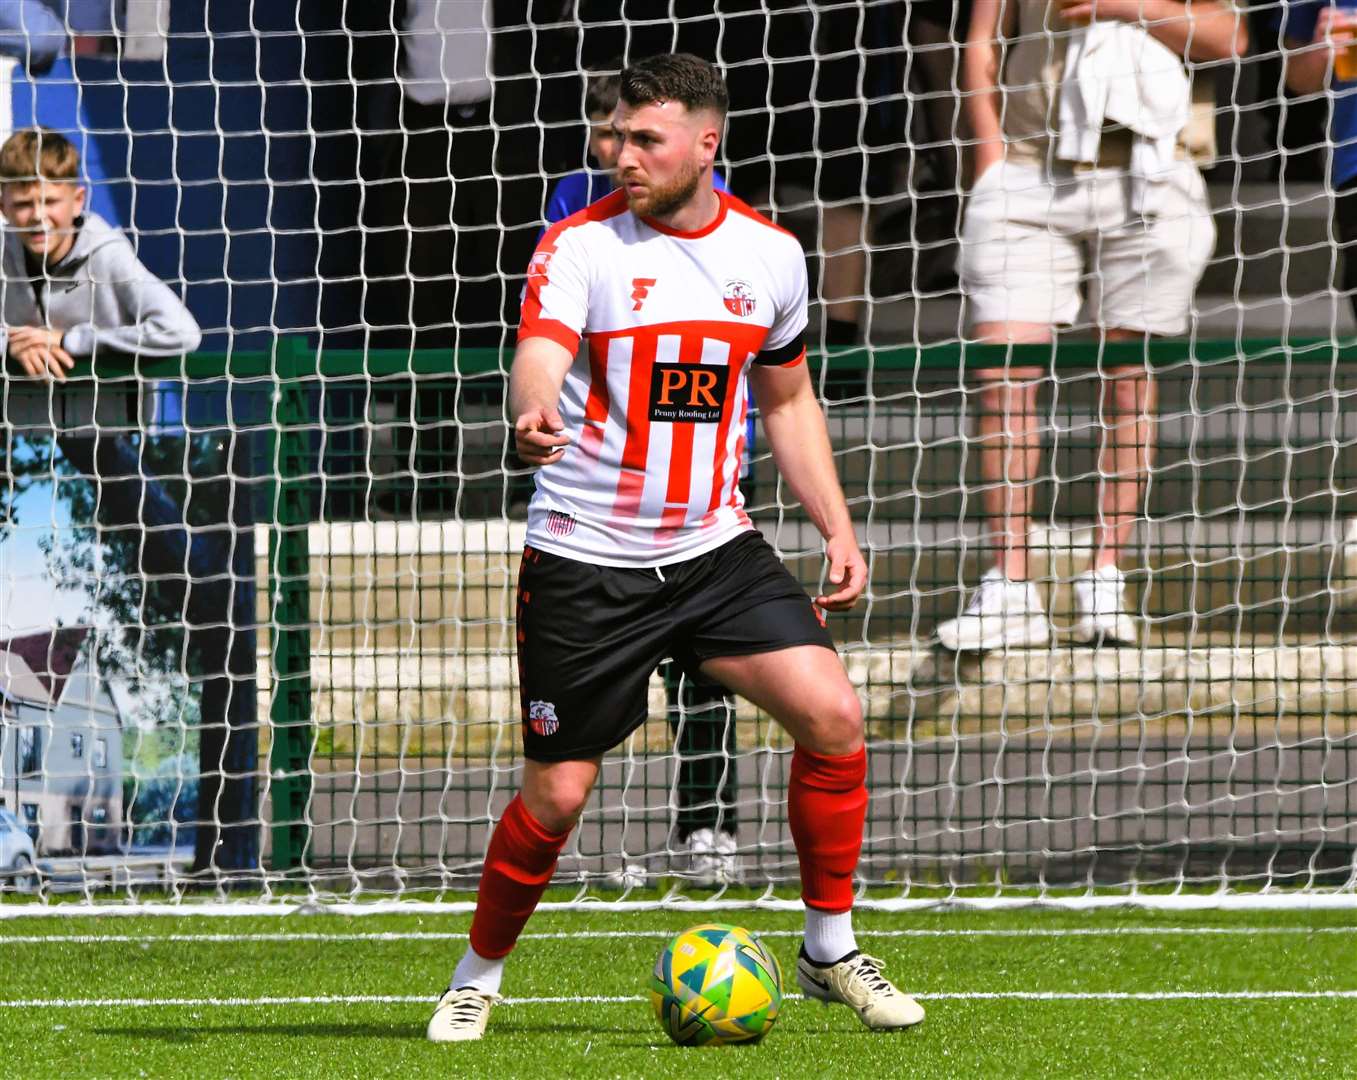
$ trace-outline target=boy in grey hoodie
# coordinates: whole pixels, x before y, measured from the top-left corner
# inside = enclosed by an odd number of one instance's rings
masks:
[[[96,351],[152,356],[174,356],[195,350],[202,338],[198,324],[176,294],[142,265],[124,234],[97,215],[84,212],[86,191],[80,183],[79,153],[69,140],[55,131],[33,128],[16,132],[0,148],[0,210],[6,223],[0,260],[0,347],[30,376],[63,380],[77,358],[92,356]]]

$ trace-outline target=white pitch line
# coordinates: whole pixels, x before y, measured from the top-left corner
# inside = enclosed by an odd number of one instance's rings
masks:
[[[1357,924],[1346,926],[1306,927],[1302,926],[1238,927],[1084,927],[1016,929],[984,928],[855,930],[858,937],[878,938],[1025,938],[1175,936],[1221,936],[1357,934]],[[211,934],[6,935],[0,932],[0,945],[69,944],[152,944],[321,942],[465,941],[470,936],[465,932],[394,932]],[[640,929],[627,931],[535,932],[523,933],[519,940],[615,939],[662,939],[674,936],[680,929]],[[801,938],[802,930],[755,931],[760,938]]]
[[[1270,991],[1157,991],[1135,992],[1015,991],[981,991],[917,993],[912,996],[922,1000],[991,1000],[1148,1002],[1194,1000],[1220,1000],[1224,1001],[1357,999],[1357,989],[1317,991],[1284,990]],[[252,998],[109,998],[0,1000],[0,1008],[139,1008],[172,1007],[213,1008],[304,1005],[400,1004],[432,1004],[439,999],[429,995],[317,995],[288,997],[272,996]],[[628,1004],[649,1001],[645,995],[582,995],[505,998],[501,1003],[507,1005],[597,1004]],[[801,995],[788,994],[784,1000],[801,1000]]]

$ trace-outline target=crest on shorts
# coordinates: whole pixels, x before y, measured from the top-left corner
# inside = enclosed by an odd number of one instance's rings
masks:
[[[532,731],[539,736],[549,736],[555,733],[559,728],[559,720],[556,713],[554,703],[540,700],[533,700],[529,703],[528,714],[528,723]]]
[[[573,533],[576,523],[573,516],[556,510],[549,510],[546,519],[546,529],[553,536],[564,538]]]
[[[724,288],[724,304],[727,310],[738,317],[747,317],[754,312],[756,305],[756,298],[752,285],[745,281],[736,279],[726,281]]]

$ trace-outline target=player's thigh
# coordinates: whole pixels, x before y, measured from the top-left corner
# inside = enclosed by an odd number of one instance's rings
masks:
[[[1201,174],[1190,162],[1179,162],[1174,175],[1156,186],[1151,205],[1153,213],[1148,223],[1129,217],[1124,227],[1104,232],[1092,245],[1093,264],[1089,270],[1098,277],[1101,288],[1099,325],[1155,335],[1180,335],[1186,331],[1194,292],[1215,246],[1215,231]],[[1099,192],[1100,199],[1110,196],[1108,187]]]
[[[818,645],[802,645],[765,653],[710,658],[701,665],[703,673],[721,681],[730,689],[771,715],[799,744],[818,753],[836,756],[855,752],[863,743],[862,707],[836,652]]]
[[[961,246],[960,279],[969,325],[998,324],[1049,326],[1073,322],[1080,307],[1079,281],[1083,266],[1083,252],[1069,231],[1070,199],[1037,168],[1001,162],[986,170],[976,182],[966,200]]]
[[[557,556],[528,546],[520,570],[517,612],[517,636],[524,757],[538,762],[577,761],[593,759],[619,744],[646,719],[649,676],[666,653],[671,620],[658,593],[663,584],[652,572],[601,566]]]
[[[678,605],[678,630],[674,644],[675,657],[686,671],[699,671],[766,709],[800,742],[824,753],[836,753],[835,747],[846,744],[850,753],[861,738],[861,713],[821,614],[760,533],[750,530],[703,559],[700,579],[696,577]]]

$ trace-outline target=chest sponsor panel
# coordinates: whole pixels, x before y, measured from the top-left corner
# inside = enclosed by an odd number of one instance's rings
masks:
[[[650,389],[649,420],[678,423],[715,423],[721,420],[731,371],[729,366],[694,363],[655,363],[652,368]]]

